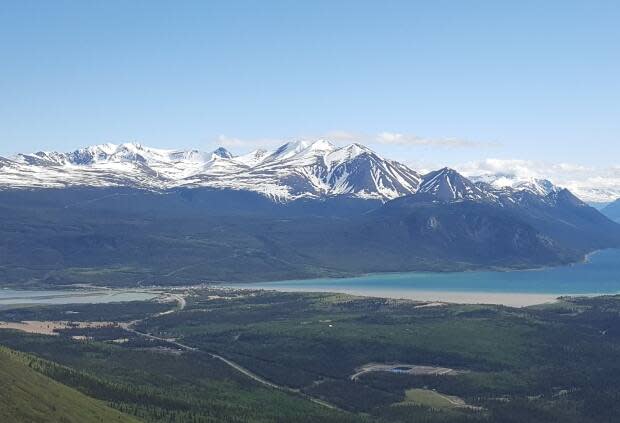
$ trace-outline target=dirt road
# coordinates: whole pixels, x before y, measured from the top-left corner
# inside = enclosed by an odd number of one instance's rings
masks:
[[[297,389],[274,383],[256,374],[250,370],[245,368],[239,364],[218,354],[207,351],[203,351],[197,348],[186,345],[182,343],[136,330],[133,326],[141,321],[134,321],[125,327],[126,330],[139,336],[163,342],[180,349],[187,351],[204,353],[215,359],[219,360],[240,373],[265,386],[276,389],[296,395],[308,400],[314,403],[328,408],[343,411],[334,405],[325,401],[306,394]],[[155,315],[158,316],[169,314],[183,310],[186,305],[186,301],[183,296],[176,294],[170,295],[177,300],[178,305],[174,309]]]

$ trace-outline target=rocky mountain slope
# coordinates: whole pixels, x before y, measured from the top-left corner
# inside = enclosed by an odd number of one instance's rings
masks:
[[[242,156],[234,156],[223,148],[207,153],[195,150],[183,151],[155,149],[132,143],[119,145],[109,144],[93,146],[67,153],[45,152],[18,155],[11,160],[3,158],[0,164],[0,187],[5,189],[18,188],[58,188],[71,186],[106,187],[114,186],[158,190],[201,187],[253,191],[279,201],[337,196],[341,195],[360,198],[387,200],[415,192],[419,184],[420,175],[403,164],[383,158],[364,146],[355,143],[339,149],[327,141],[319,140],[311,144],[303,141],[287,143],[273,151],[258,150]]]
[[[258,151],[238,157],[221,148],[212,152],[157,150],[133,144],[95,146],[69,153],[37,153],[0,161],[0,278],[15,284],[85,282],[126,285],[212,281],[241,281],[348,275],[370,272],[496,268],[525,268],[574,262],[597,249],[620,246],[620,226],[564,189],[541,179],[506,185],[493,180],[470,180],[449,167],[421,175],[401,164],[383,158],[358,143],[339,148],[323,141],[312,143],[288,143],[273,151]]]

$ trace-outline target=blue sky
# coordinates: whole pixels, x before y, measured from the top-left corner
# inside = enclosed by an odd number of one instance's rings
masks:
[[[0,6],[0,155],[39,150],[69,150],[95,143],[137,141],[154,147],[211,149],[221,141],[238,154],[260,144],[330,135],[341,143],[355,138],[391,157],[412,163],[449,164],[491,158],[561,162],[603,167],[620,164],[620,2],[616,1],[292,1],[102,1],[4,1]]]

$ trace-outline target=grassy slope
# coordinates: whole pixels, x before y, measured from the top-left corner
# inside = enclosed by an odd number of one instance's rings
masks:
[[[346,423],[370,421],[348,413],[343,413],[322,407],[297,396],[261,386],[219,361],[204,354],[190,353],[179,355],[157,353],[138,347],[112,345],[99,342],[76,342],[61,336],[51,336],[27,334],[16,331],[0,330],[0,344],[31,354],[40,372],[89,396],[111,403],[114,407],[150,423],[213,422],[258,423],[285,422],[308,423]]]
[[[458,407],[463,402],[457,397],[444,395],[428,389],[408,389],[405,393],[405,400],[400,404],[409,404],[426,406],[437,409]]]
[[[41,422],[83,423],[96,422],[137,422],[140,421],[111,408],[102,403],[36,372],[27,365],[26,357],[7,349],[0,348],[0,421],[17,423],[24,422],[32,423]]]

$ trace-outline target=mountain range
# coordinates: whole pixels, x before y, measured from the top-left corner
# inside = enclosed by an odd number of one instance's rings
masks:
[[[168,150],[151,148],[136,143],[96,145],[66,153],[52,152],[39,152],[28,154],[19,154],[12,158],[0,158],[0,189],[84,187],[127,187],[157,191],[163,191],[172,189],[205,187],[256,192],[277,201],[326,198],[339,196],[386,201],[418,192],[426,192],[443,181],[432,179],[436,176],[443,178],[444,170],[423,175],[401,163],[384,158],[363,145],[353,144],[339,148],[324,139],[310,143],[305,141],[289,142],[272,151],[258,150],[237,157],[222,147],[210,152],[203,152],[196,150]],[[557,189],[550,181],[539,179],[508,179],[502,175],[487,175],[472,178],[456,189],[462,189],[466,199],[474,195],[490,197],[507,196],[520,191],[527,191],[543,196]]]
[[[70,282],[132,285],[208,281],[241,281],[351,275],[372,272],[506,268],[526,268],[569,263],[583,259],[586,254],[599,248],[620,247],[620,226],[569,192],[545,180],[526,180],[510,183],[495,177],[468,178],[447,167],[423,175],[398,162],[387,160],[359,143],[340,148],[322,140],[313,143],[297,142],[285,144],[272,151],[259,150],[237,157],[221,147],[211,152],[152,149],[138,144],[100,145],[65,153],[41,152],[0,159],[0,279],[20,285],[26,283],[66,284]]]
[[[287,143],[273,151],[257,150],[243,156],[234,156],[223,147],[207,153],[195,150],[183,151],[155,149],[132,143],[117,145],[111,144],[97,145],[67,153],[45,152],[18,155],[11,159],[3,159],[0,163],[0,186],[7,188],[40,188],[78,186],[104,187],[121,186],[153,190],[202,187],[254,191],[280,201],[343,195],[361,198],[388,200],[415,192],[420,182],[420,175],[403,164],[382,158],[366,147],[355,143],[339,149],[327,141],[319,140],[311,144],[303,141]]]

